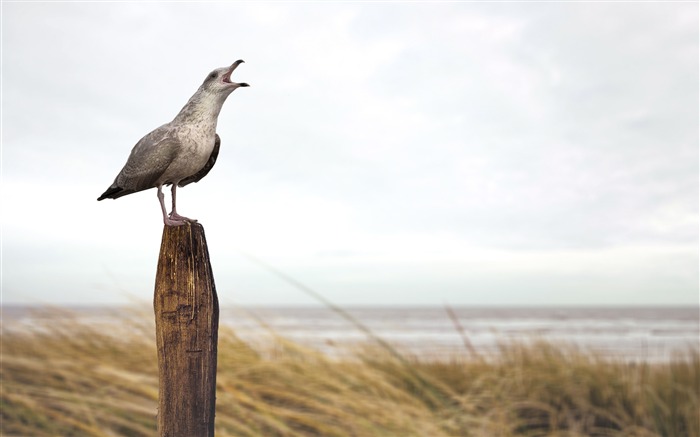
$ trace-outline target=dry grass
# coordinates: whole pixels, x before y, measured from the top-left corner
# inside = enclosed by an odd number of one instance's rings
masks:
[[[700,436],[700,357],[696,350],[667,363],[631,365],[606,361],[584,351],[548,344],[503,346],[500,358],[493,360],[455,360],[448,362],[431,362],[397,356],[380,347],[369,346],[355,352],[351,359],[335,360],[279,338],[271,349],[254,350],[223,327],[219,334],[219,360],[217,380],[217,436],[627,436]],[[123,333],[103,333],[91,326],[72,321],[50,321],[37,332],[4,332],[2,340],[2,383],[1,408],[2,436],[154,436],[157,393],[157,368],[152,326],[143,318],[124,318]]]

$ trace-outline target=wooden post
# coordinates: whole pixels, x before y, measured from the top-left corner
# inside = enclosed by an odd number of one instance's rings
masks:
[[[156,277],[154,300],[159,374],[159,396],[157,420],[158,436],[163,437],[214,437],[215,399],[219,308],[203,225],[190,223],[180,226],[164,226]]]

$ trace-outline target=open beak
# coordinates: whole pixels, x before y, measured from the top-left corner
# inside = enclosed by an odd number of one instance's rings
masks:
[[[248,87],[249,85],[250,84],[244,83],[240,83],[232,82],[231,79],[231,75],[236,68],[242,63],[245,61],[241,60],[237,60],[237,61],[233,63],[225,74],[224,74],[222,78],[223,82],[228,84],[235,85],[235,87]]]

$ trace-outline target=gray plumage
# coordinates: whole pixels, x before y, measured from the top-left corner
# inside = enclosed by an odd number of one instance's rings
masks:
[[[218,116],[225,100],[235,88],[248,86],[248,83],[235,83],[230,80],[231,74],[243,60],[239,60],[229,67],[216,69],[209,74],[203,83],[178,114],[171,122],[161,126],[145,136],[134,146],[126,163],[111,185],[97,200],[109,198],[113,199],[151,188],[157,188],[165,225],[180,225],[191,219],[178,215],[176,209],[176,189],[201,180],[212,169],[218,155],[221,140],[216,132]],[[172,185],[172,212],[167,215],[164,203],[162,189],[162,185]]]
[[[216,162],[219,153],[220,143],[220,138],[218,134],[215,134],[215,141],[214,148],[205,166],[201,169],[195,174],[191,176],[184,179],[178,183],[178,187],[183,187],[191,183],[195,183],[200,181],[203,177],[207,175]]]

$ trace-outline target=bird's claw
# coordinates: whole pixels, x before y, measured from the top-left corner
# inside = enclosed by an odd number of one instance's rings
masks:
[[[168,217],[164,219],[164,224],[167,226],[179,226],[183,225],[187,223],[187,221],[183,220],[175,220]]]
[[[183,216],[180,215],[176,212],[174,211],[169,214],[168,218],[174,221],[183,222],[180,224],[184,224],[185,222],[196,223],[197,223],[197,219],[193,219]]]

